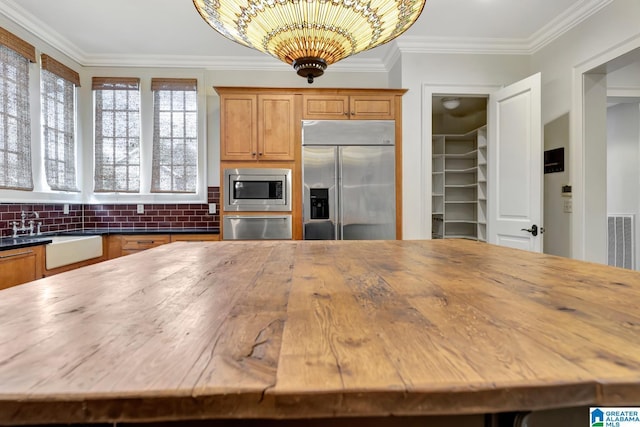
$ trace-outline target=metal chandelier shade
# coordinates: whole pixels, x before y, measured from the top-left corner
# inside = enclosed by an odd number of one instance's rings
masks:
[[[322,75],[327,66],[347,57],[386,43],[402,34],[417,20],[423,9],[426,0],[193,0],[195,7],[206,22],[219,33],[231,40],[271,55],[293,66],[297,73],[312,83],[314,78]]]

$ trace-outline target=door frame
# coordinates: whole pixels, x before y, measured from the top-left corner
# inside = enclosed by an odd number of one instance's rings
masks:
[[[422,92],[422,134],[421,155],[420,186],[421,227],[420,234],[424,239],[432,239],[432,225],[431,221],[432,203],[432,144],[433,131],[432,126],[432,99],[434,95],[441,95],[443,94],[462,97],[467,96],[486,96],[487,98],[494,92],[504,86],[501,85],[470,85],[436,84],[423,83]]]
[[[594,113],[587,103],[591,99],[599,99],[603,91],[606,105],[606,65],[617,58],[640,48],[640,35],[610,48],[593,57],[574,66],[572,72],[572,101],[570,119],[570,128],[571,178],[573,205],[571,232],[571,258],[607,264],[606,243],[607,224],[606,215],[606,179],[604,189],[593,187],[592,181],[602,178],[602,159],[598,159],[597,150],[602,150],[606,141],[606,127],[604,140],[593,139],[585,140],[588,135],[598,134],[597,138],[602,138],[602,129],[593,129],[594,123],[584,118]],[[603,171],[606,177],[606,163]],[[598,171],[596,177],[593,171]],[[596,127],[602,123],[595,123]]]

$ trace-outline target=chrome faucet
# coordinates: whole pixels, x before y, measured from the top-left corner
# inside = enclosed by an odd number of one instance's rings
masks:
[[[28,232],[29,237],[34,235],[34,228],[36,231],[35,235],[41,235],[41,222],[37,222],[33,220],[26,221],[29,214],[21,210],[21,218],[20,222],[16,221],[9,222],[12,227],[13,234],[12,237],[16,238],[20,232]],[[35,219],[39,219],[39,215],[36,211],[31,214]]]

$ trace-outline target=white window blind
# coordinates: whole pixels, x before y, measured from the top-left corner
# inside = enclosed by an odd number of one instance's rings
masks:
[[[95,96],[95,163],[94,192],[140,192],[140,94],[138,78],[110,78],[94,77],[92,84]]]
[[[0,188],[24,190],[33,190],[31,159],[31,145],[29,89],[29,60],[35,60],[35,49],[3,29],[0,29]]]
[[[42,55],[42,122],[44,155],[46,179],[51,189],[65,191],[78,191],[76,176],[75,116],[75,86],[79,84],[79,75],[47,55]]]
[[[198,168],[198,146],[197,135],[198,131],[197,114],[197,81],[193,79],[166,79],[153,78],[152,83],[152,88],[154,99],[154,121],[151,192],[196,193]]]

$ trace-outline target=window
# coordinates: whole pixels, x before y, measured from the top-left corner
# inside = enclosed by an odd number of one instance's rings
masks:
[[[0,188],[24,190],[33,190],[33,184],[31,158],[31,145],[29,89],[29,62],[35,62],[35,48],[0,27]]]
[[[196,79],[163,79],[153,78],[152,83],[152,88],[154,99],[154,124],[151,192],[195,192],[197,187],[198,159],[197,83]]]
[[[77,191],[76,177],[75,142],[75,87],[79,85],[79,75],[75,72],[47,55],[43,54],[41,82],[43,144],[46,180],[52,190]]]
[[[140,192],[140,94],[138,78],[110,78],[94,77],[92,85],[94,91],[95,101],[95,163],[94,192]]]

